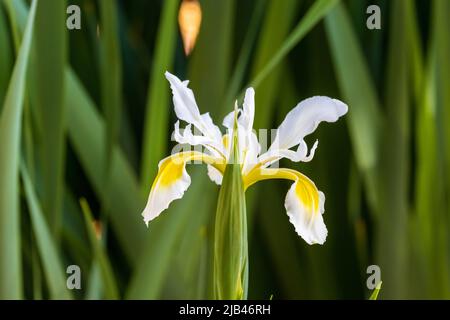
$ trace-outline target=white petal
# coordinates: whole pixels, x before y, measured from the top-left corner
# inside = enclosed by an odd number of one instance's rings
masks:
[[[228,130],[232,130],[234,127],[234,125],[235,111],[233,110],[225,116],[222,123],[224,127],[228,129]],[[237,108],[238,116],[238,124],[239,122],[239,118],[240,118],[242,113],[242,109],[241,108]]]
[[[175,109],[176,116],[180,119],[189,123],[195,124],[201,122],[200,114],[194,95],[191,89],[187,87],[189,81],[182,81],[178,78],[172,74],[166,71],[165,75],[170,84],[172,90],[173,96],[173,101]]]
[[[192,90],[187,87],[189,82],[188,80],[182,81],[168,72],[164,73],[170,83],[173,95],[173,101],[177,117],[181,120],[189,123],[181,133],[179,121],[176,122],[173,134],[174,140],[181,144],[188,144],[193,146],[202,145],[206,148],[208,153],[215,157],[221,156],[225,161],[226,155],[226,149],[223,144],[222,135],[219,128],[214,125],[209,113],[201,114],[199,110]],[[192,124],[194,126],[194,134],[192,131]],[[195,132],[196,128],[200,132]]]
[[[294,225],[296,232],[309,244],[322,244],[325,242],[327,235],[327,229],[324,223],[322,215],[324,211],[324,206],[325,198],[324,194],[316,189],[314,183],[304,176],[297,181],[290,187],[285,200],[285,205],[290,222]]]
[[[222,134],[219,128],[214,124],[210,115],[208,111],[207,113],[202,114],[201,117],[204,126],[207,130],[208,136],[209,136],[215,140],[220,140],[222,136]]]
[[[166,210],[171,202],[182,197],[189,186],[191,182],[191,180],[185,168],[186,163],[183,161],[175,161],[172,155],[160,161],[158,174],[152,186],[145,209],[142,214],[145,222],[148,226],[148,222],[159,216],[162,211]]]
[[[310,150],[308,156],[308,148],[306,143],[303,139],[299,145],[296,151],[288,149],[278,149],[274,148],[262,154],[258,159],[258,163],[262,165],[262,167],[267,167],[283,158],[289,159],[294,162],[298,162],[300,161],[304,162],[308,162],[312,160],[318,145],[318,140],[316,140],[313,146]]]
[[[185,128],[180,130],[179,125],[179,121],[177,121],[174,126],[173,139],[180,144],[186,145],[195,146],[201,145],[212,155],[216,157],[220,157],[223,155],[224,151],[222,144],[218,144],[217,141],[210,138],[206,136],[193,134],[191,124],[188,124]]]
[[[253,88],[248,88],[246,91],[244,99],[243,107],[242,122],[243,127],[248,131],[252,131],[253,127],[254,118],[255,112],[255,102],[254,100],[255,92]]]
[[[152,185],[146,206],[142,214],[146,224],[161,214],[161,212],[168,208],[171,202],[182,197],[192,181],[186,170],[186,164],[192,160],[195,161],[201,161],[210,165],[212,164],[216,165],[221,164],[218,168],[218,169],[222,170],[222,159],[213,157],[209,155],[198,152],[182,152],[170,156],[160,161],[158,173]]]
[[[210,113],[200,114],[199,110],[192,90],[187,87],[188,81],[182,81],[168,72],[164,73],[170,84],[173,95],[173,100],[176,116],[181,120],[193,125],[200,131],[201,135],[205,136],[208,141],[214,141],[209,143],[217,148],[221,148],[221,137],[222,135],[219,128],[214,124],[209,114]]]
[[[279,127],[274,143],[278,149],[289,149],[294,146],[299,144],[303,139],[306,136],[313,132],[322,121],[331,122],[335,122],[340,117],[347,113],[348,109],[347,105],[339,100],[321,96],[318,96],[306,99],[301,102],[293,109],[289,112],[284,120]]]
[[[255,112],[255,106],[254,97],[255,93],[253,88],[248,88],[246,91],[243,104],[243,108],[237,108],[238,114],[238,123],[247,131],[252,131],[253,127],[254,118]],[[233,110],[224,117],[222,124],[228,129],[233,129],[234,123],[235,111]]]
[[[242,172],[244,175],[246,174],[253,168],[258,164],[258,156],[261,149],[261,147],[259,143],[256,135],[254,132],[250,131],[250,132],[246,137],[246,143],[242,152],[243,154],[243,165]]]
[[[303,157],[302,161],[304,162],[308,162],[312,160],[315,154],[315,152],[318,146],[318,140],[316,140],[309,152],[309,155],[304,157]],[[306,151],[307,149],[306,142],[305,144],[302,140],[303,144],[302,143],[298,146],[303,145],[304,145]]]
[[[210,179],[212,181],[218,185],[221,185],[223,176],[222,177],[222,173],[214,167],[210,165],[208,165],[207,168],[207,172]]]
[[[237,117],[238,127],[239,153],[240,161],[243,165],[242,170],[243,174],[247,173],[249,170],[257,164],[257,158],[261,149],[256,135],[253,131],[253,126],[255,110],[255,106],[254,97],[255,93],[253,88],[248,88],[246,91],[242,108],[236,108],[238,113]],[[234,127],[235,111],[231,111],[223,120],[223,124],[228,130],[228,136],[232,138]]]

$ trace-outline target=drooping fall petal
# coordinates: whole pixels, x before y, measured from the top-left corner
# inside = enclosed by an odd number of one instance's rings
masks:
[[[160,161],[158,173],[152,185],[146,206],[142,214],[146,223],[152,220],[161,214],[161,212],[167,209],[172,201],[182,198],[183,195],[190,185],[191,181],[190,177],[186,170],[186,164],[191,161],[198,161],[209,164],[214,165],[219,172],[223,172],[224,163],[222,163],[222,159],[217,159],[208,155],[198,152],[192,151],[190,152],[183,152],[172,155]]]
[[[294,181],[286,196],[285,202],[285,206],[289,220],[293,225],[297,234],[303,238],[309,244],[323,244],[327,236],[327,229],[324,223],[322,215],[324,211],[325,196],[322,192],[318,190],[314,183],[307,177],[299,172],[291,169],[277,169],[257,168],[244,177],[245,189],[259,181],[273,179],[285,179]]]

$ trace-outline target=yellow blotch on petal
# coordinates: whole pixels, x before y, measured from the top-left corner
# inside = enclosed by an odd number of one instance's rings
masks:
[[[309,178],[297,171],[290,169],[261,168],[260,166],[256,166],[253,170],[248,173],[244,178],[244,185],[246,189],[255,183],[259,181],[273,179],[284,179],[293,181],[297,183],[295,191],[297,196],[305,207],[309,209],[308,211],[315,213],[319,212],[319,193],[315,185]]]
[[[223,174],[225,168],[225,164],[221,160],[205,154],[198,152],[193,151],[191,152],[184,152],[178,153],[166,158],[161,161],[159,167],[158,174],[153,183],[152,188],[153,190],[157,185],[161,187],[166,187],[170,186],[177,181],[182,178],[185,167],[188,162],[193,161],[197,161],[212,165],[220,172]]]
[[[224,134],[226,135],[223,135],[222,140],[223,146],[224,144],[225,149],[228,149],[229,145],[229,140],[228,142],[229,138],[228,135]]]
[[[179,25],[184,47],[185,53],[187,57],[192,51],[195,45],[197,37],[199,33],[201,24],[202,16],[202,12],[200,4],[198,0],[183,0],[179,12],[178,19]]]
[[[172,185],[175,181],[179,180],[182,176],[184,167],[184,163],[181,162],[181,163],[171,158],[170,159],[162,164],[160,172],[161,176],[156,180],[159,180],[160,185],[164,187]]]
[[[315,186],[306,176],[299,174],[296,187],[296,196],[300,199],[304,206],[312,212],[317,213],[319,212],[319,194],[317,189]]]

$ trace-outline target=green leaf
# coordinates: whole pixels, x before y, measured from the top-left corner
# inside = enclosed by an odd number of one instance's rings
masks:
[[[446,187],[448,192],[450,192],[450,139],[447,138],[450,136],[450,129],[448,124],[450,120],[450,92],[449,88],[450,80],[450,63],[449,59],[450,51],[450,41],[448,32],[450,27],[450,6],[448,1],[438,0],[433,1],[433,37],[435,37],[436,45],[436,62],[438,66],[437,73],[437,80],[438,100],[440,103],[440,109],[439,116],[443,116],[439,124],[440,129],[445,150],[445,170],[447,175],[446,179],[447,183]],[[447,208],[447,219],[450,219],[450,205]]]
[[[386,81],[384,90],[386,99],[386,116],[382,134],[381,153],[390,157],[381,157],[379,161],[380,169],[379,177],[381,182],[379,204],[380,212],[378,213],[379,225],[376,250],[377,254],[377,263],[383,271],[383,278],[386,283],[384,294],[386,298],[406,298],[408,277],[405,267],[408,263],[407,241],[409,186],[410,180],[409,176],[410,136],[410,103],[409,99],[410,93],[408,85],[409,79],[408,60],[404,57],[408,55],[407,44],[407,31],[405,2],[401,1],[392,2],[390,17],[389,44],[388,48]]]
[[[33,231],[37,241],[37,245],[50,294],[51,299],[71,299],[71,295],[67,288],[64,270],[59,256],[54,238],[51,234],[49,227],[43,214],[33,186],[28,174],[26,167],[22,163],[21,168],[21,175],[23,180],[26,198],[30,213]]]
[[[37,7],[36,16],[34,51],[35,55],[34,60],[40,62],[33,65],[33,83],[36,91],[33,107],[37,108],[36,114],[40,116],[42,145],[40,145],[43,182],[43,210],[48,216],[46,217],[55,240],[59,238],[61,219],[63,182],[64,178],[65,142],[64,86],[64,71],[66,60],[67,47],[65,21],[66,1],[40,0]]]
[[[116,143],[119,130],[121,106],[122,104],[122,70],[118,21],[117,0],[111,0],[109,1],[99,1],[101,21],[100,30],[100,58],[101,80],[101,102],[105,117],[105,122],[106,136],[104,165],[105,183],[106,187],[109,187],[109,172],[111,165],[113,149]]]
[[[448,105],[446,101],[447,90],[450,73],[445,68],[449,65],[446,56],[450,49],[450,42],[447,38],[448,17],[446,3],[441,1],[434,1],[432,8],[432,18],[431,38],[426,66],[419,70],[423,75],[423,83],[420,92],[416,94],[416,142],[417,164],[416,168],[415,203],[416,216],[414,216],[412,233],[416,241],[412,240],[416,260],[414,264],[419,266],[415,274],[420,274],[417,293],[417,297],[438,298],[449,298],[450,276],[447,266],[450,258],[448,252],[449,243],[448,224],[443,223],[447,218],[450,211],[446,197],[446,184],[449,179],[442,179],[446,158],[445,140],[447,129],[446,120]]]
[[[378,203],[378,192],[376,182],[376,169],[378,158],[379,141],[382,121],[377,94],[370,73],[354,32],[344,5],[339,4],[328,14],[325,20],[326,30],[339,86],[345,101],[349,106],[349,111],[346,117],[349,127],[351,139],[358,167],[364,175],[369,198],[372,208],[376,208]]]
[[[139,214],[143,208],[143,202],[137,180],[132,169],[118,146],[114,146],[109,189],[105,189],[103,178],[104,153],[102,147],[106,141],[103,120],[96,110],[93,103],[72,71],[66,71],[66,96],[65,103],[67,104],[68,134],[77,155],[98,197],[109,201],[110,214],[109,218],[120,243],[124,250],[126,257],[133,263],[137,262],[143,243],[145,227]]]
[[[102,297],[103,283],[103,279],[100,267],[97,261],[95,261],[92,265],[89,273],[86,294],[85,299],[88,300],[100,300]]]
[[[0,47],[3,51],[0,57],[0,113],[3,106],[3,100],[6,92],[8,81],[10,76],[12,61],[12,56],[13,54],[8,36],[8,29],[6,20],[6,16],[4,10],[2,6],[0,6]]]
[[[249,24],[248,29],[239,54],[227,91],[224,106],[224,110],[233,105],[233,100],[237,98],[239,88],[242,84],[243,79],[251,57],[252,49],[257,38],[258,32],[266,5],[267,0],[261,0],[256,3],[256,7],[253,12],[252,17]]]
[[[1,141],[0,164],[0,251],[5,258],[0,259],[0,298],[7,299],[17,299],[22,297],[22,272],[21,259],[19,201],[19,182],[18,176],[19,172],[21,121],[25,91],[25,81],[32,40],[37,1],[35,0],[32,4],[19,54],[16,62],[6,95],[0,119],[0,137]]]
[[[257,87],[263,79],[264,80],[274,67],[278,65],[282,60],[313,27],[337,4],[339,0],[317,0],[311,7],[303,18],[285,40],[280,48],[257,74],[251,82],[251,86]],[[291,8],[291,11],[296,11]]]
[[[380,281],[377,285],[373,292],[369,298],[369,300],[377,300],[379,292],[380,292],[382,284],[382,281]]]
[[[94,256],[94,260],[99,266],[103,281],[102,283],[104,287],[105,291],[105,295],[107,299],[118,299],[119,295],[117,286],[111,264],[108,258],[107,253],[104,249],[99,239],[97,239],[95,232],[93,228],[93,217],[91,211],[87,202],[85,199],[81,199],[80,204],[84,215],[85,223],[89,238],[91,246],[93,249]]]
[[[231,111],[232,105],[222,109],[230,74],[230,66],[232,55],[234,16],[236,5],[236,0],[221,1],[211,0],[201,1],[202,9],[202,23],[196,46],[192,53],[188,66],[190,85],[192,89],[195,93],[195,97],[201,112],[210,112],[213,119],[217,119]]]
[[[251,69],[251,78],[255,79],[266,67],[283,45],[284,42],[288,37],[290,29],[294,21],[296,12],[300,2],[295,0],[289,0],[287,1],[269,1],[267,8],[254,55],[253,62]],[[255,128],[266,128],[271,127],[269,121],[275,100],[278,96],[278,86],[280,82],[281,70],[280,66],[274,66],[266,78],[261,80],[256,95],[258,112],[255,113]],[[276,24],[277,28],[272,27]]]
[[[145,241],[145,249],[139,259],[139,263],[136,267],[128,288],[125,295],[126,299],[157,299],[160,297],[166,278],[169,274],[170,266],[177,242],[182,235],[187,236],[185,227],[189,223],[188,219],[202,219],[209,213],[208,210],[211,206],[213,199],[210,188],[206,188],[206,184],[212,183],[205,177],[202,177],[199,171],[191,175],[192,182],[191,186],[182,199],[173,203],[165,213],[157,219],[149,224]],[[188,236],[191,241],[196,238]],[[199,203],[201,207],[199,211]],[[191,214],[195,212],[195,216]]]
[[[158,163],[165,155],[169,138],[168,131],[169,126],[168,121],[171,108],[169,106],[169,87],[164,75],[164,71],[172,71],[173,60],[177,35],[176,20],[178,9],[179,0],[166,0],[164,3],[160,24],[158,28],[158,36],[155,47],[155,55],[152,67],[147,99],[142,150],[143,150],[141,164],[141,188],[144,195],[148,189],[149,182],[155,177]]]

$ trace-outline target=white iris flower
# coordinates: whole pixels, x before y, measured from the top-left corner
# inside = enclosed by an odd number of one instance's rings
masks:
[[[223,173],[230,157],[235,117],[237,120],[238,154],[245,190],[258,181],[270,179],[286,179],[294,181],[285,198],[285,207],[290,221],[294,226],[297,233],[309,244],[324,243],[327,236],[327,229],[323,220],[325,196],[308,177],[295,170],[268,167],[283,158],[296,162],[308,162],[313,158],[318,142],[313,145],[309,153],[304,138],[315,130],[321,121],[334,122],[349,111],[346,104],[338,100],[323,96],[316,96],[303,100],[291,110],[278,128],[274,139],[267,151],[261,153],[261,147],[253,130],[253,124],[255,112],[254,91],[252,87],[246,90],[243,106],[233,111],[224,118],[223,125],[228,131],[225,135],[213,122],[209,113],[200,114],[193,92],[188,86],[188,81],[181,81],[175,76],[166,71],[165,75],[171,86],[176,116],[188,125],[180,132],[180,121],[175,122],[173,137],[179,144],[204,147],[206,152],[192,151],[179,152],[160,161],[158,174],[152,185],[147,204],[142,214],[146,223],[160,215],[172,201],[181,198],[192,182],[186,170],[186,164],[193,161],[200,161],[207,164],[209,178],[216,183],[221,184]],[[198,134],[192,132],[194,126]]]

